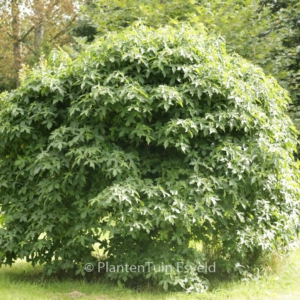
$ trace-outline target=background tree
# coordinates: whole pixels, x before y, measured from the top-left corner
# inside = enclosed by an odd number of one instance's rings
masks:
[[[0,71],[3,75],[0,87],[2,86],[2,90],[18,86],[19,82],[19,78],[18,74],[22,64],[27,64],[31,66],[38,62],[41,54],[48,55],[53,48],[57,46],[62,46],[71,42],[71,37],[69,33],[70,26],[76,21],[80,0],[76,1],[65,0],[61,1],[57,1],[53,0],[49,1],[42,0],[26,1],[16,0],[10,1],[2,0],[2,5],[0,9],[2,27],[1,25],[0,41],[1,47],[5,53],[1,56]]]
[[[190,13],[196,13],[196,4],[190,0],[186,1],[174,0],[163,1],[159,0],[125,0],[99,1],[88,1],[83,5],[80,16],[81,22],[75,30],[75,35],[80,36],[88,36],[91,41],[90,33],[101,35],[114,31],[120,31],[136,22],[140,20],[143,24],[157,28],[171,22],[182,21],[188,21]]]
[[[262,5],[270,8],[274,15],[274,19],[265,35],[269,35],[271,33],[275,33],[280,39],[276,48],[269,52],[266,60],[261,62],[261,64],[268,73],[272,74],[277,78],[281,85],[289,91],[290,95],[294,102],[290,109],[290,113],[298,128],[300,131],[300,5],[299,1],[292,0],[284,1],[262,1]]]
[[[20,32],[21,20],[19,4],[19,0],[12,0],[11,3],[12,29],[13,46],[14,66],[14,73],[18,74],[18,72],[21,68],[21,60],[22,53],[21,34]],[[17,87],[19,84],[19,80],[17,75],[16,77],[16,83]]]
[[[14,65],[14,58],[12,41],[11,37],[8,36],[7,32],[11,32],[11,28],[9,23],[6,21],[9,19],[8,14],[10,13],[2,11],[0,19],[0,46],[1,44],[0,51],[0,91],[7,89],[11,89],[16,86],[16,79],[14,76],[14,72],[12,72]],[[9,38],[10,44],[8,41]]]

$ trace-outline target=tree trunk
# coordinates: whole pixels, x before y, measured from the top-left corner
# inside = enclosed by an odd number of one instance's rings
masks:
[[[42,0],[35,0],[34,3],[35,22],[34,39],[34,49],[36,53],[39,53],[40,51],[40,47],[44,37],[44,1]]]
[[[41,24],[37,25],[36,29],[35,27],[34,38],[34,48],[36,53],[39,53],[41,43],[43,40],[43,34],[44,30],[42,22]]]
[[[19,72],[21,68],[22,50],[22,46],[20,32],[20,12],[18,0],[11,0],[11,4],[12,24],[12,28],[13,44],[14,64],[14,68],[16,80],[16,86],[19,86],[20,84],[19,76]]]

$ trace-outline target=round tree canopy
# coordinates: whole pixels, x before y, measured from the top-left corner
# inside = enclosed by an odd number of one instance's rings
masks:
[[[148,278],[167,289],[169,285],[199,292],[207,287],[205,274],[195,267],[206,263],[216,267],[219,272],[239,271],[238,265],[252,266],[264,251],[270,251],[277,245],[287,245],[298,230],[300,193],[298,169],[293,156],[296,146],[296,130],[286,114],[286,108],[289,101],[287,94],[274,79],[264,75],[261,69],[237,56],[228,56],[222,39],[208,36],[203,28],[185,25],[179,28],[165,27],[156,30],[141,26],[131,27],[120,33],[103,36],[73,60],[64,52],[54,51],[45,65],[32,71],[17,90],[1,95],[0,127],[0,207],[2,211],[2,228],[0,232],[0,262],[11,264],[15,258],[25,258],[33,263],[45,263],[46,273],[76,268],[76,272],[84,274],[84,264],[92,261],[93,244],[105,249],[104,255],[110,265],[144,266],[137,271],[127,270],[116,272],[108,269],[107,276],[124,281],[138,277]],[[172,267],[163,271],[157,268],[167,265]]]

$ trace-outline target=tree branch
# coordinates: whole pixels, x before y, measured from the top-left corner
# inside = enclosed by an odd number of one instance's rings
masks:
[[[33,25],[26,33],[22,35],[21,40],[23,41],[28,35],[35,27],[35,25]]]
[[[38,57],[38,53],[34,51],[31,47],[26,44],[27,43],[22,42],[22,44],[36,56]]]
[[[50,41],[51,42],[58,38],[58,37],[66,31],[68,27],[70,27],[75,20],[77,16],[77,15],[76,13],[66,26],[55,35]]]
[[[13,35],[9,32],[6,33],[12,38],[15,39]]]

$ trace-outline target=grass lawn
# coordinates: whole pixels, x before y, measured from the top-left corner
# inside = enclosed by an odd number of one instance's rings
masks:
[[[262,299],[267,300],[273,300],[278,299],[283,300],[287,299],[300,300],[300,249],[297,249],[280,263],[276,272],[262,277],[258,280],[239,282],[214,283],[211,291],[204,294],[166,293],[156,291],[137,291],[108,284],[102,283],[90,283],[83,281],[64,280],[60,281],[52,279],[41,280],[41,268],[33,268],[29,265],[23,262],[18,262],[11,267],[4,267],[0,268],[0,300],[42,300],[46,299],[55,300],[71,299],[94,300],[119,300],[123,299],[168,300],[186,299],[223,300],[229,299],[240,300],[258,300]]]

